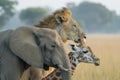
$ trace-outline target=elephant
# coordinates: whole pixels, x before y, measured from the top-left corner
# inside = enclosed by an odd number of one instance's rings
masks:
[[[61,38],[57,32],[57,31],[50,29],[44,28],[40,28],[23,26],[23,27],[18,28],[14,30],[8,30],[0,32],[0,69],[0,80],[20,80],[21,76],[26,69],[30,67],[35,68],[43,69],[47,69],[50,67],[52,67],[60,69],[62,73],[62,79],[65,80],[71,80],[71,78],[70,73],[71,75],[70,68],[70,63],[65,51],[62,39]]]

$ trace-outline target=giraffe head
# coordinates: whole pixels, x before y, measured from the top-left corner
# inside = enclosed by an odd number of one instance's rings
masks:
[[[88,46],[86,46],[88,47],[83,49],[80,45],[70,44],[68,45],[71,51],[70,50],[70,54],[73,56],[71,56],[73,63],[74,61],[76,65],[77,64],[81,62],[87,63],[91,63],[96,65],[97,66],[101,65],[100,64],[100,59],[95,56],[92,51],[90,47]]]
[[[81,52],[83,54],[84,54],[81,60],[82,62],[89,63],[93,63],[97,66],[101,65],[100,64],[100,59],[94,55],[94,54],[91,48],[90,48],[88,45],[87,50],[86,49]]]

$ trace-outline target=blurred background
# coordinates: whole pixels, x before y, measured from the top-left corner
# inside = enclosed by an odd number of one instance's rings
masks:
[[[87,35],[87,40],[88,44],[92,49],[95,55],[100,58],[101,62],[101,66],[97,67],[91,64],[86,64],[80,63],[80,64],[75,71],[75,72],[72,78],[74,79],[72,80],[120,80],[120,33],[120,1],[118,0],[0,0],[0,31],[8,29],[14,29],[23,25],[33,25],[37,23],[45,17],[50,14],[56,10],[61,8],[64,7],[71,9],[74,18],[78,21],[80,25],[83,29]]]
[[[81,26],[85,31],[85,32],[90,33],[120,33],[120,26],[119,28],[120,22],[120,1],[116,0],[79,0],[0,0],[0,29],[6,29],[15,28],[24,25],[33,25],[35,24],[55,10],[59,9],[63,7],[67,7],[71,9],[73,13],[73,17],[79,22]]]

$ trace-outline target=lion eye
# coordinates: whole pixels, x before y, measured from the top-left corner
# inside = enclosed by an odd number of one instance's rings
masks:
[[[86,36],[83,37],[86,39]]]
[[[75,24],[72,26],[77,27]]]
[[[77,27],[74,23],[73,28],[77,33]]]

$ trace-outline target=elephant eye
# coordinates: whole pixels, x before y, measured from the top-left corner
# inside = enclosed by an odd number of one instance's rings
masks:
[[[51,45],[52,48],[55,48],[57,46],[55,45]]]

